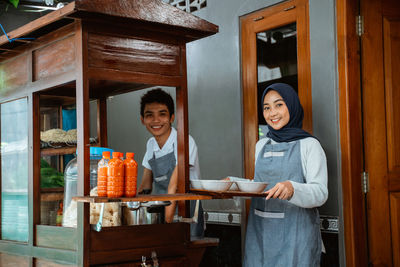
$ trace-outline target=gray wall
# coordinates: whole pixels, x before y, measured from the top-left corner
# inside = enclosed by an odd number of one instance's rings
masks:
[[[207,0],[207,7],[194,14],[218,25],[220,30],[218,34],[187,44],[187,53],[189,104],[189,130],[198,145],[202,179],[218,179],[229,175],[242,177],[244,172],[243,161],[242,116],[239,17],[265,7],[275,4],[280,1]],[[338,194],[339,166],[339,154],[336,70],[335,17],[335,7],[332,0],[310,0],[310,35],[314,134],[319,138],[328,158],[329,180],[329,200],[320,210],[321,214],[339,216]],[[139,109],[140,96],[145,92],[140,91],[120,96],[115,96],[108,102],[109,144],[112,148],[123,152],[132,151],[136,153],[135,159],[140,163],[144,153],[146,140],[149,136],[140,122]],[[209,201],[205,203],[205,209],[238,209],[238,203],[231,200]],[[174,88],[168,90],[174,95]]]

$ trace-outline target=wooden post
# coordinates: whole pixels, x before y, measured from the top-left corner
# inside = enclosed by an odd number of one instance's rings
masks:
[[[77,134],[78,144],[77,149],[78,153],[77,156],[78,172],[77,195],[89,195],[90,187],[90,168],[89,164],[90,160],[89,139],[90,135],[89,130],[89,82],[87,72],[88,68],[87,59],[87,33],[84,26],[80,20],[76,24],[76,33],[75,37],[76,51],[76,99],[77,121]],[[79,266],[89,266],[90,232],[90,227],[89,204],[85,203],[78,203],[78,218],[77,227],[78,233],[78,246],[77,261]]]
[[[184,43],[181,47],[181,86],[176,87],[176,114],[178,134],[177,133],[178,149],[178,184],[177,193],[183,193],[188,192],[189,188],[189,157],[188,155],[189,147],[188,114],[188,97],[187,92],[186,69],[186,48]],[[186,205],[179,204],[179,212],[182,216],[187,217],[190,215],[189,208],[189,202],[186,202]]]

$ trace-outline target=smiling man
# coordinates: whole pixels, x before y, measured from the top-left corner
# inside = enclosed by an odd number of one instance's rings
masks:
[[[177,173],[177,131],[171,126],[174,121],[174,103],[172,97],[166,92],[158,88],[148,91],[141,99],[141,122],[153,136],[147,141],[146,152],[142,164],[144,168],[141,185],[138,187],[139,194],[146,190],[151,190],[153,194],[172,194],[176,193],[178,180]],[[200,179],[200,173],[197,147],[193,138],[189,134],[189,165],[190,179]],[[199,223],[191,225],[191,236],[202,236],[204,227],[202,209],[200,204],[199,215]],[[172,222],[176,208],[176,202],[171,202],[173,203],[165,208],[165,218],[166,222]],[[191,217],[194,213],[194,203],[191,201]]]

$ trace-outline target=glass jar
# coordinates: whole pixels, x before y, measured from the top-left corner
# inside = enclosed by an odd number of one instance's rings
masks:
[[[64,173],[64,178],[65,182],[64,191],[63,216],[62,225],[66,227],[76,227],[77,223],[77,205],[76,201],[71,201],[73,196],[77,196],[77,186],[78,168],[77,159],[76,157],[67,164]],[[103,151],[110,151],[111,154],[113,151],[112,149],[100,147],[90,147],[90,190],[97,186],[97,173],[98,163],[100,159],[101,161]]]

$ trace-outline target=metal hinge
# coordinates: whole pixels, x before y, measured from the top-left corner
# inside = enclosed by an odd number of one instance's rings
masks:
[[[363,172],[361,175],[362,181],[362,187],[363,193],[368,193],[369,191],[369,176],[367,172]]]
[[[364,32],[364,20],[363,16],[359,15],[356,18],[356,31],[357,35],[361,37]]]

